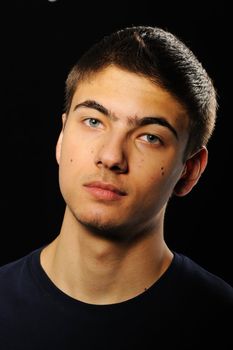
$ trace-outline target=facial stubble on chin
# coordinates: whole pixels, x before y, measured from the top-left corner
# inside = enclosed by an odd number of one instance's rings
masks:
[[[115,223],[110,222],[106,223],[101,222],[101,218],[97,216],[93,218],[88,220],[89,219],[82,218],[76,215],[75,216],[77,221],[87,229],[91,233],[95,236],[106,239],[112,241],[126,241],[129,239],[128,230],[126,226],[124,225],[119,225]]]
[[[126,243],[131,243],[135,240],[141,239],[143,236],[147,236],[149,234],[153,231],[152,227],[149,225],[141,230],[137,227],[137,229],[128,224],[118,224],[115,222],[102,223],[101,216],[96,214],[93,218],[89,219],[85,218],[80,215],[73,213],[74,216],[79,223],[84,227],[92,234],[97,237],[99,237],[113,242]]]

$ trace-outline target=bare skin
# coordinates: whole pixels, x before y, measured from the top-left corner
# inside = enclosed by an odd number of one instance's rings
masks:
[[[117,303],[133,298],[147,289],[158,280],[171,264],[173,255],[164,241],[163,223],[167,203],[173,193],[180,196],[187,194],[198,181],[207,164],[207,150],[203,147],[184,162],[183,156],[188,137],[189,120],[183,108],[173,96],[145,78],[112,66],[79,83],[68,115],[63,114],[63,127],[57,143],[56,155],[59,166],[59,179],[61,191],[67,205],[60,233],[56,239],[41,252],[41,265],[55,285],[68,295],[81,301],[92,304],[108,304]]]

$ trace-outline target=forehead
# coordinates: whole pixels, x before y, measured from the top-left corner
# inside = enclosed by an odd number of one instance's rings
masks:
[[[79,82],[72,101],[71,112],[77,104],[87,100],[94,100],[103,105],[115,115],[118,117],[124,118],[124,116],[131,117],[136,115],[140,118],[146,115],[159,115],[167,119],[172,124],[180,129],[188,129],[189,120],[184,108],[183,107],[176,98],[167,91],[147,78],[141,75],[124,70],[115,66],[110,66],[96,73],[91,74],[89,77]]]

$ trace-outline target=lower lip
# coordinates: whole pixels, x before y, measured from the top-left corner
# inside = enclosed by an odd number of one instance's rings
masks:
[[[86,190],[90,193],[96,198],[101,200],[112,201],[118,200],[122,198],[124,196],[115,192],[108,190],[96,187],[91,187],[85,186]]]

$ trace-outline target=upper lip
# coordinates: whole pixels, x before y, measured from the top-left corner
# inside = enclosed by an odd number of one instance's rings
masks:
[[[91,182],[83,185],[86,187],[94,187],[99,188],[104,190],[108,190],[116,193],[120,195],[126,195],[126,192],[122,189],[112,184],[104,182],[98,181],[93,181],[95,182]]]

